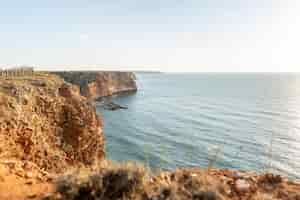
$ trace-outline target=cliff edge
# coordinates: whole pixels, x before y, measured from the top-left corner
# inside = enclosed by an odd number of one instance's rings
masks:
[[[100,97],[111,96],[111,95],[126,92],[133,92],[137,91],[137,87],[135,74],[131,72],[118,72],[114,71],[90,72],[87,71],[83,72],[78,71],[78,72],[72,71],[74,72],[54,72],[59,76],[68,82],[76,85],[80,87],[81,94],[89,99],[96,99]]]
[[[0,78],[0,160],[9,160],[14,159],[20,161],[33,163],[38,167],[48,172],[60,173],[70,167],[81,165],[87,166],[99,162],[104,159],[104,139],[102,131],[102,121],[97,115],[94,106],[90,105],[86,98],[80,95],[78,88],[70,84],[65,83],[62,79],[54,75],[41,73],[23,77]]]

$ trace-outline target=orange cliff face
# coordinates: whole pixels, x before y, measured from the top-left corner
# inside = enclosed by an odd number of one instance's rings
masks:
[[[136,81],[135,74],[131,72],[56,72],[56,74],[60,76],[67,81],[80,87],[81,94],[89,99],[96,99],[100,97],[103,97],[124,92],[133,92],[137,91],[137,86]]]
[[[28,77],[19,77],[8,79],[0,79],[0,160],[9,160],[13,159],[23,161],[28,161],[48,172],[59,173],[63,172],[70,167],[82,165],[89,166],[100,162],[105,158],[104,147],[104,137],[102,131],[103,126],[101,118],[97,116],[95,107],[89,103],[86,98],[80,95],[78,87],[66,83],[60,78],[54,75],[42,74],[38,74]]]

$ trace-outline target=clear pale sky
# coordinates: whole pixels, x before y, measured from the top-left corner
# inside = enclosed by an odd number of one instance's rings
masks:
[[[172,71],[212,71],[216,72],[265,71],[300,71],[300,0],[25,0],[0,0],[0,65],[35,65],[42,69],[79,69],[84,66],[94,69],[149,70]]]

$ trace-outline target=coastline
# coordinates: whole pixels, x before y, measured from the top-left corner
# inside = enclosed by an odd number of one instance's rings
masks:
[[[116,94],[128,92],[136,92],[138,89],[136,83],[136,78],[135,74],[131,72],[113,71],[66,71],[62,72],[51,72],[57,75],[66,81],[79,87],[80,89],[80,93],[87,98],[91,100],[94,100],[98,98],[111,96]]]
[[[4,137],[1,144],[0,176],[2,180],[0,187],[0,198],[5,199],[43,199],[46,195],[48,199],[77,199],[82,187],[88,189],[86,195],[92,195],[91,198],[97,198],[91,191],[102,189],[93,182],[90,189],[85,185],[98,176],[98,181],[107,179],[114,184],[109,186],[110,190],[106,197],[113,199],[124,195],[129,199],[199,199],[203,198],[224,199],[262,199],[260,195],[264,195],[274,199],[299,199],[300,184],[289,180],[283,177],[270,174],[259,174],[251,172],[241,172],[237,170],[205,169],[198,168],[178,169],[174,171],[154,173],[148,172],[147,167],[134,164],[115,164],[105,159],[104,146],[104,136],[102,132],[103,122],[96,114],[95,108],[89,102],[90,96],[83,96],[79,92],[78,87],[65,82],[56,75],[42,73],[26,77],[10,78],[1,80],[1,118],[8,125],[1,129],[0,135]],[[13,195],[18,191],[6,191],[8,186],[16,186],[20,189],[18,195]],[[65,184],[70,190],[61,191],[60,184]],[[59,145],[50,141],[60,141]],[[64,174],[69,170],[68,177]],[[85,177],[79,177],[82,172]],[[12,141],[6,144],[5,141]]]

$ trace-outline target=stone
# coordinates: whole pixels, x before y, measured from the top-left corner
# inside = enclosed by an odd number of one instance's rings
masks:
[[[250,191],[251,187],[250,183],[247,181],[243,179],[239,179],[235,181],[235,189],[237,193],[246,193]]]
[[[29,171],[30,172],[26,172],[25,174],[25,178],[29,178],[27,179],[32,178],[33,178],[33,173]]]

